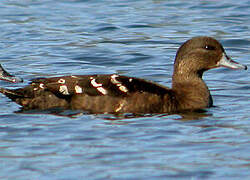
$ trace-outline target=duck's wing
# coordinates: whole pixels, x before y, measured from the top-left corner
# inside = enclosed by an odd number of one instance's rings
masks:
[[[44,78],[34,79],[27,87],[16,89],[8,89],[0,88],[0,93],[4,94],[12,100],[21,105],[25,109],[47,109],[56,107],[82,109],[94,112],[139,112],[161,112],[165,111],[162,103],[166,101],[170,103],[173,92],[172,90],[155,83],[141,79],[113,74],[114,75],[93,75],[71,76],[67,76],[48,78]]]
[[[152,94],[156,94],[160,96],[164,95],[171,92],[170,89],[153,82],[145,80],[138,78],[134,78],[125,76],[121,76],[116,74],[110,75],[88,75],[68,76],[48,78],[42,78],[36,79],[32,81],[30,86],[35,91],[41,90],[45,90],[53,92],[56,96],[70,96],[78,94],[86,94],[92,96],[106,96],[104,95],[111,96],[128,96],[136,92],[146,92]]]

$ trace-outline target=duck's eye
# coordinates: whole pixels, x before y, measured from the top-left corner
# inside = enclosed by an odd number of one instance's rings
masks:
[[[207,50],[215,50],[215,47],[214,46],[206,45],[204,48]]]

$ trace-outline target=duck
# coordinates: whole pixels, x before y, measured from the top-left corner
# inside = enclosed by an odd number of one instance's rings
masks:
[[[174,63],[174,68],[172,78],[172,87],[169,88],[157,83],[139,78],[126,76],[117,74],[104,74],[82,75],[76,75],[45,78],[38,78],[31,80],[30,84],[22,88],[12,89],[0,88],[0,92],[16,103],[20,105],[23,110],[44,110],[54,108],[58,108],[74,110],[81,110],[93,114],[110,114],[133,113],[137,114],[160,113],[172,113],[186,111],[193,111],[201,109],[205,109],[213,106],[213,100],[209,90],[206,84],[202,78],[204,72],[208,70],[220,67],[224,67],[232,69],[247,70],[247,66],[234,61],[227,55],[222,45],[215,38],[204,36],[198,36],[190,39],[183,43],[177,51]],[[22,81],[18,78],[17,82]]]

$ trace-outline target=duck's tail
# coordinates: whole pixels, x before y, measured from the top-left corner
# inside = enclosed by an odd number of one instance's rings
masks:
[[[32,87],[31,89],[30,86],[28,86],[24,88],[14,89],[10,89],[0,88],[0,93],[4,94],[6,96],[14,102],[20,105],[21,105],[23,110],[40,109],[40,110],[44,109],[48,109],[58,107],[65,108],[65,107],[69,108],[69,104],[67,100],[62,98],[60,98],[53,94],[52,92],[43,90],[34,92]]]
[[[22,92],[23,91],[19,91],[22,89],[18,90],[20,89],[12,89],[14,90],[10,89],[0,88],[0,93],[4,94],[6,96],[10,99],[18,104],[23,106],[25,103],[25,99],[27,102],[27,98],[28,100],[29,98],[25,96]]]

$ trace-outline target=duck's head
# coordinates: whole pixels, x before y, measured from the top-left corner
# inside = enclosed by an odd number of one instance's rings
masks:
[[[204,36],[200,36],[202,37],[195,37],[187,41],[181,46],[177,52],[175,61],[174,70],[174,76],[176,75],[187,76],[193,75],[197,75],[201,77],[204,71],[214,68],[221,67],[225,67],[233,69],[247,69],[247,66],[243,65],[240,64],[234,61],[228,56],[227,55],[223,47],[218,41],[213,38]]]

